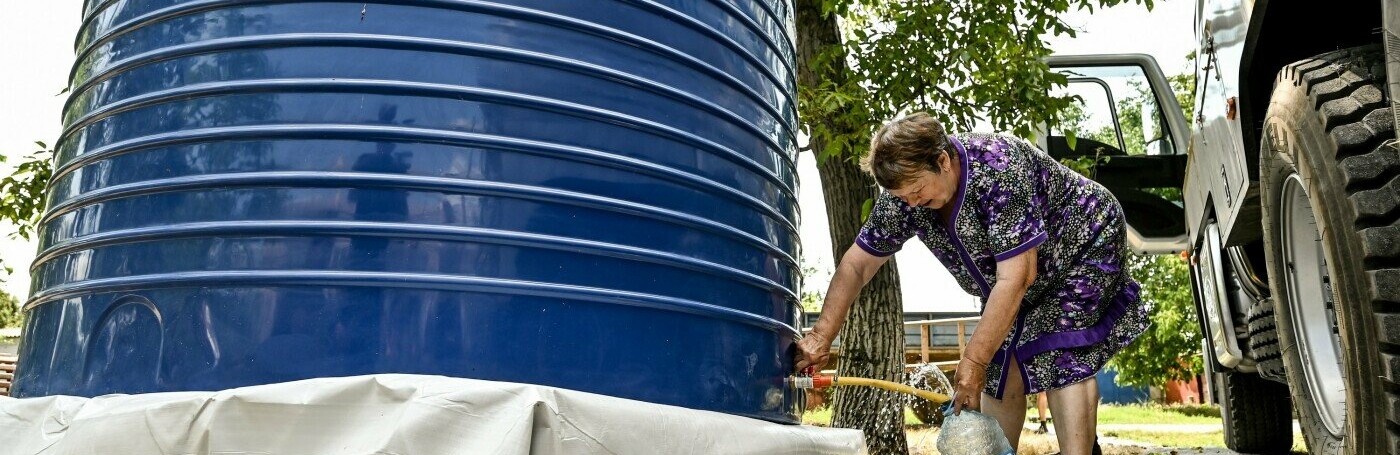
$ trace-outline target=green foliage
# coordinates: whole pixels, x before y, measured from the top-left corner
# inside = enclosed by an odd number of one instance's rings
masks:
[[[1093,178],[1094,172],[1098,165],[1109,162],[1110,157],[1096,155],[1092,156],[1068,157],[1059,159],[1061,163],[1078,173],[1086,177]]]
[[[814,291],[803,291],[801,295],[801,305],[804,312],[811,313],[820,313],[823,307],[824,301],[824,292]]]
[[[1191,119],[1194,111],[1194,106],[1195,98],[1193,94],[1196,86],[1196,77],[1194,73],[1185,73],[1168,77],[1169,83],[1173,90],[1178,102],[1183,112],[1184,118]],[[1189,60],[1194,60],[1194,51],[1186,58]]]
[[[1072,150],[1077,149],[1077,138],[1084,133],[1085,129],[1084,124],[1087,120],[1087,115],[1079,102],[1072,102],[1065,110],[1061,128],[1061,133],[1065,138],[1067,146]],[[1061,163],[1078,173],[1092,179],[1097,166],[1106,162],[1110,159],[1097,153],[1092,156],[1067,157],[1058,159]]]
[[[1129,262],[1131,274],[1142,286],[1141,298],[1154,306],[1149,316],[1152,326],[1131,345],[1122,351],[1111,361],[1110,366],[1118,371],[1117,383],[1136,386],[1159,386],[1170,380],[1185,380],[1202,373],[1204,367],[1201,355],[1201,334],[1192,295],[1188,267],[1184,259],[1176,255],[1158,255],[1152,256],[1132,255]]]
[[[17,298],[10,294],[0,290],[0,328],[9,328],[22,326],[23,320],[23,316],[20,310],[20,303]]]
[[[823,307],[825,295],[825,291],[820,284],[815,286],[812,285],[815,278],[819,276],[824,279],[818,280],[819,283],[827,283],[830,279],[830,272],[823,271],[803,260],[801,267],[801,271],[803,279],[803,288],[800,297],[800,302],[802,307],[805,312],[814,313],[819,313]]]
[[[45,189],[52,176],[54,152],[43,142],[34,142],[40,149],[33,152],[12,169],[10,174],[0,179],[0,222],[8,222],[16,225],[16,232],[10,233],[10,237],[19,237],[28,240],[35,230],[44,210],[46,196]],[[14,272],[12,267],[0,261],[6,275]],[[0,162],[8,161],[8,156],[0,154]]]
[[[1212,405],[1198,405],[1182,404],[1166,405],[1154,403],[1142,404],[1106,405],[1099,406],[1097,418],[1097,423],[1101,425],[1128,424],[1220,424],[1221,415],[1219,407]]]
[[[865,152],[870,134],[881,122],[912,111],[929,111],[952,130],[968,130],[983,120],[996,129],[1030,138],[1037,124],[1059,125],[1072,97],[1050,95],[1049,88],[1067,83],[1067,77],[1051,71],[1043,59],[1052,53],[1044,38],[1047,34],[1073,36],[1076,31],[1060,18],[1072,8],[1089,10],[1132,2],[1152,7],[1152,0],[993,0],[962,2],[855,0],[825,0],[823,6],[827,14],[836,14],[843,20],[844,44],[822,51],[813,63],[817,73],[827,75],[840,73],[821,69],[840,64],[849,70],[844,80],[824,80],[799,91],[799,112],[819,162],[831,157],[855,158]]]
[[[43,212],[45,199],[45,188],[52,176],[54,152],[43,142],[36,142],[40,149],[27,156],[13,169],[9,175],[0,180],[0,190],[3,194],[0,204],[0,221],[6,221],[17,225],[17,232],[13,234],[26,239],[30,238]],[[7,156],[0,155],[0,162],[7,161]]]
[[[1142,110],[1144,103],[1152,94],[1148,86],[1135,82],[1130,82],[1131,93],[1118,97],[1115,105],[1122,134],[1125,139],[1126,153],[1130,155],[1141,155],[1146,153],[1146,143],[1128,139],[1144,137],[1143,123],[1144,119]],[[1117,144],[1117,135],[1111,124],[1090,132],[1083,124],[1088,120],[1081,103],[1072,103],[1065,111],[1060,127],[1071,149],[1075,148],[1075,137],[1084,137],[1108,144]],[[1195,85],[1195,74],[1178,74],[1167,78],[1185,119],[1191,118],[1194,107],[1194,99],[1192,95]],[[1175,144],[1176,147],[1185,147],[1187,144]],[[1165,134],[1164,130],[1158,134]]]
[[[1075,150],[1077,137],[1084,137],[1108,144],[1117,144],[1117,138],[1111,124],[1091,132],[1085,125],[1088,119],[1082,104],[1075,102],[1067,108],[1059,128],[1070,148]],[[1142,111],[1143,101],[1151,95],[1149,88],[1141,84],[1132,83],[1133,92],[1117,100],[1116,107],[1119,117],[1119,123],[1124,139],[1143,137],[1143,118]],[[1167,78],[1185,118],[1190,118],[1194,109],[1194,98],[1192,94],[1195,86],[1195,74],[1178,74]],[[1059,159],[1062,163],[1079,173],[1092,178],[1098,165],[1109,162],[1110,157],[1100,155],[1097,149],[1094,157],[1085,156]],[[1171,201],[1182,202],[1182,188],[1168,188],[1143,188],[1143,190]],[[1146,154],[1146,146],[1144,142],[1125,140],[1128,155]],[[1185,144],[1176,144],[1175,147],[1185,147]],[[1187,55],[1188,62],[1194,55]]]

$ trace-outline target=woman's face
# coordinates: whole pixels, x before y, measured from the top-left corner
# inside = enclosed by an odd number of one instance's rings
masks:
[[[955,196],[958,182],[958,174],[954,172],[948,153],[938,155],[936,166],[942,171],[937,173],[927,170],[920,170],[914,179],[899,188],[889,190],[890,194],[901,199],[910,206],[938,209],[948,205]]]

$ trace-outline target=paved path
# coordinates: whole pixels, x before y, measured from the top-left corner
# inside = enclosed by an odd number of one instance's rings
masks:
[[[1222,431],[1222,425],[1218,424],[1102,424],[1097,427],[1099,433],[1103,433],[1115,431],[1134,431],[1157,432],[1184,433],[1209,433]]]
[[[1242,455],[1228,449],[1215,447],[1197,448],[1165,448],[1154,444],[1119,438],[1100,436],[1099,441],[1101,445],[1129,446],[1140,447],[1146,450],[1146,454],[1195,455]],[[1104,424],[1097,426],[1100,434],[1113,431],[1170,432],[1173,433],[1209,433],[1223,430],[1219,424]],[[1038,424],[1026,423],[1025,428],[1032,431],[1038,428]],[[1294,421],[1294,431],[1299,433],[1298,422]],[[1053,425],[1048,428],[1049,434],[1054,435]]]
[[[1097,426],[1098,433],[1102,434],[1110,432],[1123,431],[1156,432],[1171,433],[1209,433],[1222,431],[1221,424],[1101,424]],[[1033,431],[1038,428],[1038,424],[1027,423],[1023,428]],[[1055,435],[1055,429],[1053,425],[1047,425],[1048,434]]]
[[[1150,450],[1145,453],[1152,454],[1190,455],[1208,454],[1206,455],[1240,455],[1236,452],[1222,448],[1204,448],[1176,449],[1158,448]]]

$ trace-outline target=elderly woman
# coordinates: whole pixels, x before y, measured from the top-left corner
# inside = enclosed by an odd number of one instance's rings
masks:
[[[1013,446],[1017,445],[1026,413],[1026,395],[1047,390],[1062,453],[1070,455],[1089,455],[1094,448],[1098,390],[1095,375],[1112,356],[1148,328],[1148,306],[1138,299],[1139,285],[1127,274],[1124,219],[1121,206],[1106,188],[1074,172],[1032,145],[1015,137],[987,134],[947,135],[938,120],[919,112],[887,124],[876,133],[864,165],[883,189],[856,241],[842,257],[831,282],[820,318],[810,335],[799,341],[798,370],[825,365],[829,350],[861,288],[905,241],[917,235],[967,292],[983,297],[982,317],[956,370],[954,410],[978,409],[998,420]]]

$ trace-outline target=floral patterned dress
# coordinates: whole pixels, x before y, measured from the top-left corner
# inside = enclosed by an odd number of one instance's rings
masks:
[[[1139,300],[1139,285],[1127,274],[1124,217],[1120,204],[1107,189],[1064,166],[1034,146],[1016,137],[987,134],[950,135],[950,141],[959,157],[961,178],[952,206],[951,230],[935,209],[911,207],[887,192],[881,193],[855,243],[877,257],[892,255],[911,237],[918,236],[968,293],[981,296],[984,307],[995,280],[997,263],[1038,246],[1037,278],[1025,295],[1010,333],[987,367],[987,393],[1001,400],[1012,357],[1019,363],[1026,394],[1064,387],[1093,377],[1113,355],[1147,329],[1150,304]]]

